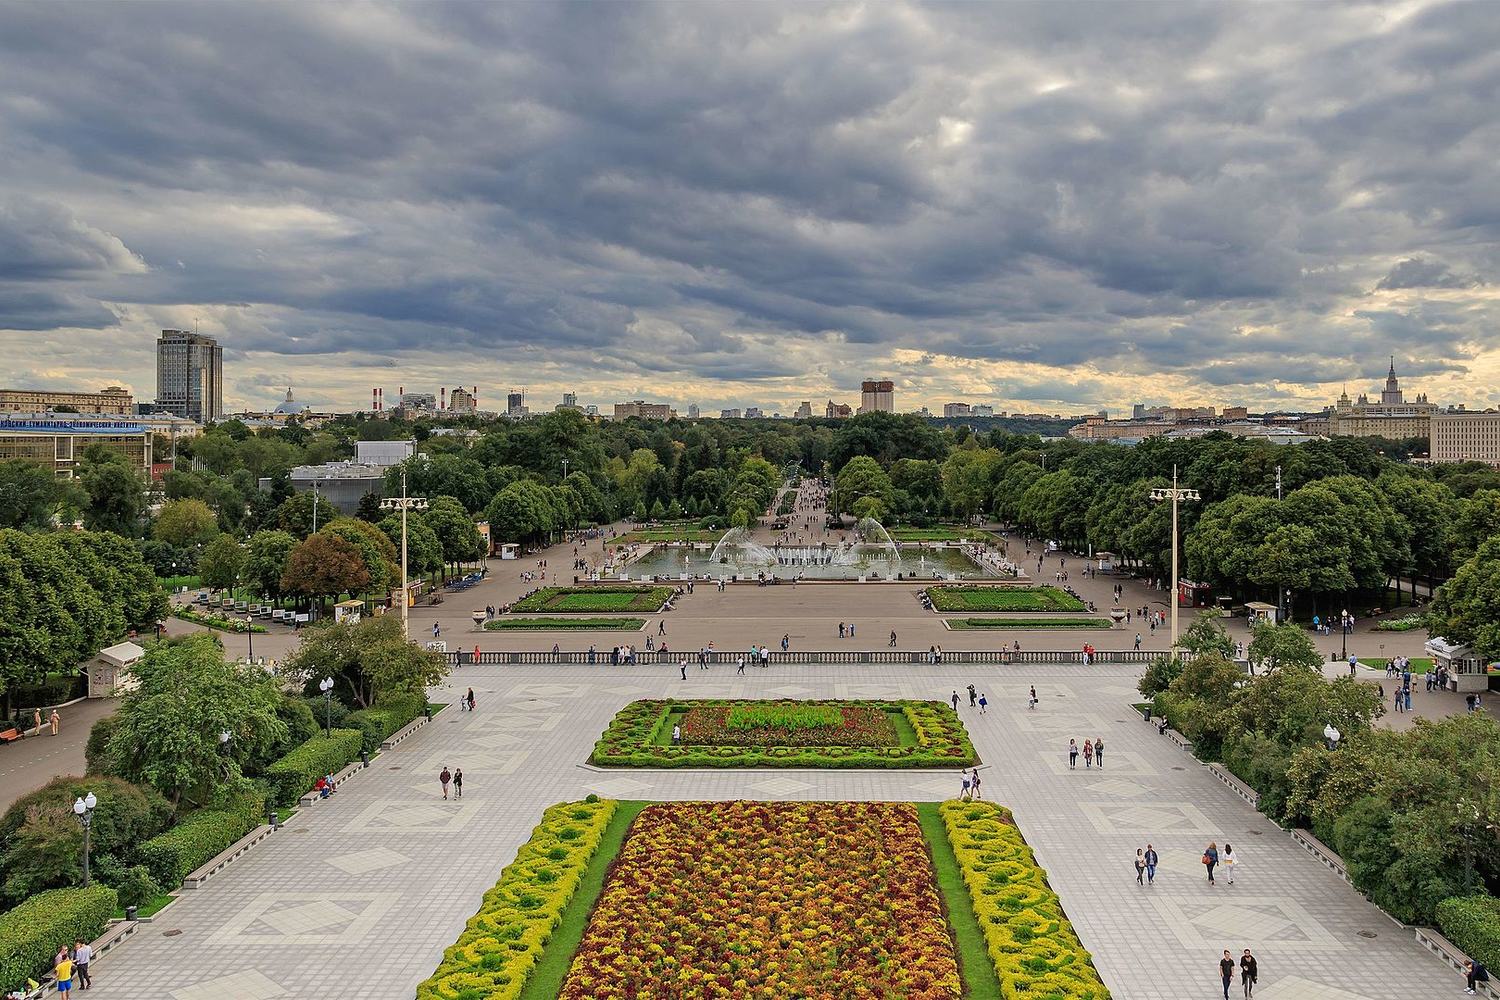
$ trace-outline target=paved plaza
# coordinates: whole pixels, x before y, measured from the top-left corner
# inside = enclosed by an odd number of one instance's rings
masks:
[[[1136,671],[1125,667],[775,667],[738,677],[723,665],[680,681],[675,667],[466,667],[436,697],[446,702],[472,685],[479,707],[473,715],[450,709],[347,783],[334,799],[300,812],[280,831],[201,889],[188,892],[95,969],[101,997],[127,1000],[269,1000],[280,997],[410,998],[550,804],[588,794],[653,799],[770,799],[939,800],[958,793],[958,773],[921,772],[598,770],[582,763],[611,716],[632,698],[669,696],[826,697],[943,697],[971,682],[990,696],[990,711],[961,710],[986,764],[985,797],[1010,806],[1112,992],[1123,1000],[1171,1000],[1219,996],[1216,963],[1220,950],[1252,948],[1261,960],[1260,996],[1269,1000],[1404,1000],[1452,994],[1462,983],[1400,928],[1131,711]],[[1233,843],[1241,862],[1237,884],[1208,888],[1197,860],[1208,840]],[[1105,770],[1066,770],[1066,739],[1101,736],[1107,744]],[[1162,855],[1156,887],[1136,886],[1131,858],[1149,840]],[[435,775],[445,765],[465,770],[465,798],[443,802]],[[1041,707],[1027,712],[1024,692],[1036,684]]]

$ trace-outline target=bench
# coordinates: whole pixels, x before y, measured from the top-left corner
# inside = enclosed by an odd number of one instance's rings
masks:
[[[10,743],[24,738],[24,734],[20,729],[13,727],[0,732],[0,742]]]
[[[1462,974],[1464,962],[1470,960],[1468,956],[1433,928],[1417,927],[1415,933],[1417,941]],[[1500,1000],[1500,995],[1493,982],[1476,984],[1477,995],[1489,997],[1493,1000]]]
[[[1165,732],[1166,737],[1180,748],[1190,752],[1193,746],[1192,741],[1187,738],[1182,734],[1174,729],[1168,728]]]
[[[269,825],[261,825],[185,877],[182,885],[182,889],[196,889],[210,878],[219,873],[232,862],[261,842],[276,829]]]
[[[1235,776],[1223,765],[1219,763],[1210,763],[1206,766],[1221,782],[1254,807],[1258,808],[1260,794]]]
[[[92,950],[91,966],[102,955],[139,929],[139,921],[113,920],[101,936],[90,943]],[[55,980],[49,973],[41,979],[42,984],[35,990],[25,993],[25,1000],[39,1000],[49,994],[55,994]]]
[[[1305,849],[1346,882],[1350,880],[1341,857],[1332,849],[1315,837],[1310,831],[1302,829],[1293,829],[1291,833],[1292,839]]]
[[[389,750],[424,726],[429,720],[424,713],[383,741],[380,746],[381,752]]]
[[[362,761],[356,760],[333,776],[332,784],[335,790],[345,781],[354,774],[366,766]],[[321,795],[315,788],[299,798],[299,806],[311,806],[322,799]]]

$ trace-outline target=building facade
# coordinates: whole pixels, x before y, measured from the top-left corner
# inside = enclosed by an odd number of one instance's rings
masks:
[[[201,424],[217,420],[223,416],[222,382],[222,348],[213,338],[180,330],[163,330],[157,342],[157,381],[156,404],[158,408]]]
[[[838,403],[828,400],[825,410],[825,417],[829,419],[845,419],[852,416],[852,409],[848,404]]]
[[[619,420],[637,417],[644,419],[665,421],[670,419],[676,415],[668,404],[648,403],[643,400],[636,400],[627,402],[614,404],[614,419]]]
[[[861,387],[861,401],[859,409],[859,413],[884,412],[894,412],[894,383],[890,380],[864,380]]]
[[[90,446],[99,445],[122,455],[133,468],[149,475],[152,463],[152,429],[135,420],[104,415],[9,414],[0,416],[0,460],[20,459],[49,467],[58,478],[73,478],[78,464]]]
[[[1451,463],[1473,461],[1481,462],[1494,466],[1500,466],[1500,411],[1452,411],[1434,414],[1431,419],[1430,458],[1434,461]]]
[[[29,413],[53,411],[62,405],[78,413],[129,416],[134,415],[135,405],[132,394],[120,386],[111,386],[99,392],[81,392],[30,390],[0,390],[0,412]]]
[[[972,415],[971,404],[964,402],[950,402],[943,405],[943,414],[944,418],[964,417]]]
[[[460,385],[452,390],[449,397],[449,410],[456,414],[472,414],[476,412],[477,406],[476,394]]]
[[[812,416],[812,409],[810,401],[802,401],[797,408],[794,415],[796,419],[810,419]]]
[[[1342,394],[1334,407],[1326,413],[1327,433],[1334,436],[1381,437],[1389,439],[1431,438],[1433,418],[1440,408],[1429,403],[1425,394],[1419,394],[1413,402],[1406,402],[1395,372],[1393,359],[1378,403],[1372,402],[1365,393],[1352,403],[1346,391]]]

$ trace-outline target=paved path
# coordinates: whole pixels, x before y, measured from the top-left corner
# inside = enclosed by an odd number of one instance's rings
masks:
[[[51,780],[55,775],[82,774],[84,770],[84,750],[89,730],[95,721],[113,712],[116,704],[113,700],[88,700],[59,709],[61,720],[59,736],[53,737],[45,726],[41,735],[32,736],[0,747],[0,811],[6,809],[16,799]]]
[[[1462,984],[1414,940],[1130,711],[1135,673],[1123,667],[965,668],[939,666],[752,670],[743,680],[721,667],[681,683],[672,667],[465,667],[452,677],[446,697],[473,685],[480,709],[472,715],[449,711],[349,782],[334,799],[299,813],[284,830],[200,890],[191,891],[96,968],[100,1000],[269,1000],[276,997],[406,998],[433,968],[548,804],[588,794],[661,799],[709,798],[937,800],[956,792],[957,773],[847,772],[599,772],[578,766],[613,713],[633,697],[668,695],[943,697],[972,680],[991,697],[989,714],[963,710],[987,769],[986,797],[1011,805],[1111,990],[1121,1000],[1218,997],[1215,962],[1220,949],[1252,947],[1260,957],[1262,1000],[1415,1000],[1452,994]],[[1234,843],[1242,864],[1238,885],[1207,888],[1196,860],[1209,839]],[[1107,742],[1106,772],[1065,769],[1065,740],[1103,734]],[[1157,887],[1136,887],[1130,858],[1149,839],[1163,856]],[[444,764],[464,768],[467,794],[462,801],[441,801],[435,775]],[[1026,712],[1023,692],[1034,682],[1042,708]]]

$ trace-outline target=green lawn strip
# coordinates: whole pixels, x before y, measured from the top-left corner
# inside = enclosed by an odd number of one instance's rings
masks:
[[[485,623],[485,631],[516,630],[545,631],[551,630],[564,631],[638,631],[645,626],[645,619],[626,617],[594,618],[529,618],[501,617]]]
[[[1107,618],[1081,617],[1077,618],[971,618],[945,619],[949,630],[1024,629],[1109,629],[1113,627],[1112,621]]]
[[[938,886],[945,901],[948,923],[956,943],[960,969],[966,996],[972,1000],[1000,1000],[1001,988],[965,883],[936,803],[917,803],[917,808],[920,825],[929,845]]]
[[[660,746],[671,746],[671,732],[674,724],[680,724],[687,712],[686,707],[672,707],[663,712],[661,720],[651,734],[651,743]]]
[[[1357,663],[1370,669],[1384,672],[1391,658],[1383,657],[1360,657]],[[1429,658],[1415,658],[1410,659],[1410,668],[1413,674],[1421,674],[1433,668],[1433,660]]]
[[[163,893],[138,906],[136,917],[141,919],[153,916],[178,898],[175,893]],[[114,918],[118,920],[125,920],[125,910],[123,906],[116,909]]]
[[[515,603],[510,609],[510,613],[543,613],[594,614],[614,612],[656,613],[672,596],[675,590],[669,586],[618,586],[569,587],[545,587]]]
[[[915,746],[919,745],[919,739],[914,728],[903,712],[896,710],[887,710],[886,715],[890,720],[897,734],[900,746]]]
[[[1041,612],[1045,613],[1080,612],[1086,610],[1083,602],[1059,588],[1048,585],[1026,586],[945,585],[927,588],[927,594],[934,609],[939,612]]]
[[[595,903],[602,890],[613,862],[623,844],[633,820],[650,802],[619,799],[616,808],[572,898],[564,909],[560,923],[553,932],[519,996],[519,1000],[554,1000],[558,996],[574,955],[579,946]]]

